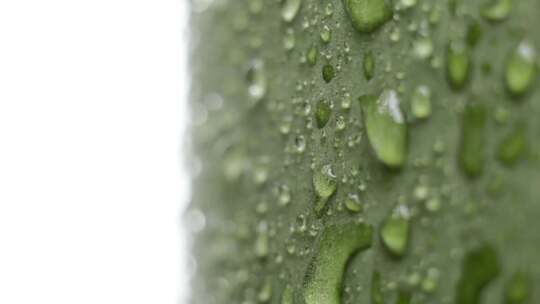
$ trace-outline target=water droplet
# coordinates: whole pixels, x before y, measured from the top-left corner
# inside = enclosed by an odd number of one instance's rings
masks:
[[[390,20],[393,14],[392,7],[388,4],[386,0],[344,0],[345,8],[350,18],[355,29],[363,33],[371,33],[379,28],[388,21]]]
[[[282,293],[281,298],[281,304],[294,304],[293,291],[293,290],[290,285],[286,285]]]
[[[357,194],[349,194],[345,200],[345,206],[347,209],[348,210],[353,213],[358,213],[363,211],[363,206]]]
[[[371,292],[370,296],[371,300],[371,304],[384,304],[385,302],[384,297],[382,291],[382,287],[381,276],[379,272],[378,271],[374,271],[372,275],[371,282]]]
[[[285,34],[284,37],[283,44],[286,51],[290,51],[294,49],[296,42],[294,31],[291,29],[287,29]]]
[[[405,255],[408,246],[410,225],[409,221],[410,215],[406,206],[401,205],[394,209],[391,215],[385,219],[380,232],[381,239],[385,247],[389,252],[391,254],[396,257],[401,257]]]
[[[250,97],[256,102],[262,99],[266,95],[267,87],[267,81],[264,68],[264,64],[261,60],[255,59],[257,60],[253,60],[247,74],[248,86],[248,92]]]
[[[317,126],[320,129],[325,127],[329,120],[332,113],[332,110],[329,103],[324,100],[322,100],[317,103],[315,114],[315,115]]]
[[[451,87],[456,90],[463,88],[467,81],[469,76],[470,64],[470,56],[469,52],[465,46],[461,43],[456,43],[454,42],[449,45],[447,52],[447,76]]]
[[[328,3],[325,8],[325,14],[326,16],[330,16],[333,15],[334,9],[332,3]]]
[[[365,95],[359,98],[361,105],[365,126],[370,144],[379,160],[390,168],[399,168],[403,166],[406,160],[408,147],[407,132],[407,127],[404,116],[400,108],[400,103],[397,94],[394,90],[386,90],[381,94],[379,98],[371,95]]]
[[[416,5],[416,0],[401,0],[400,3],[403,8],[408,8],[412,7]]]
[[[501,21],[507,18],[510,13],[512,9],[512,0],[490,0],[490,2],[483,6],[480,11],[481,16],[490,21]]]
[[[419,119],[424,119],[430,116],[431,112],[431,91],[428,86],[423,85],[419,85],[415,90],[412,96],[411,101],[411,106],[412,112],[415,117]]]
[[[341,224],[334,224],[326,226],[320,235],[318,244],[313,256],[308,266],[304,279],[302,293],[305,304],[340,304],[341,300],[342,282],[348,261],[357,253],[371,247],[372,239],[372,227],[362,223],[350,222]]]
[[[466,107],[462,116],[461,144],[459,154],[459,160],[460,166],[464,173],[470,177],[477,177],[483,172],[484,156],[484,132],[486,120],[486,110],[482,104],[475,103],[469,103]]]
[[[522,96],[530,89],[535,79],[536,79],[537,69],[535,62],[537,58],[536,50],[533,45],[526,41],[522,41],[512,53],[509,58],[506,65],[505,76],[506,86],[510,93],[515,96]]]
[[[291,22],[294,20],[298,13],[300,9],[302,4],[302,0],[285,0],[285,1],[282,7],[281,13],[282,19],[286,22]]]
[[[456,293],[456,298],[455,303],[472,304],[476,304],[480,303],[480,298],[482,290],[493,280],[499,275],[499,264],[498,257],[493,247],[487,244],[481,245],[481,247],[474,249],[467,253],[463,260],[461,276],[457,284]]]
[[[408,304],[411,302],[412,296],[411,292],[404,290],[400,290],[398,293],[398,298],[397,296],[396,304]]]
[[[268,224],[264,221],[257,226],[257,235],[255,241],[255,252],[256,256],[260,258],[264,258],[268,255],[269,249]]]
[[[437,212],[441,207],[441,203],[439,198],[435,197],[429,199],[425,202],[425,206],[428,211],[433,212]]]
[[[325,25],[321,31],[320,36],[322,42],[326,44],[330,42],[332,36],[330,28],[326,25]]]
[[[341,131],[345,129],[346,127],[346,120],[344,116],[340,115],[336,118],[336,129],[339,131]]]
[[[303,135],[299,135],[295,137],[294,143],[295,149],[297,153],[302,153],[305,151],[306,147],[306,141],[304,136]]]
[[[368,81],[372,79],[374,75],[375,65],[375,59],[373,54],[371,51],[367,51],[364,55],[363,62],[363,67],[364,75],[365,77]]]
[[[413,51],[416,57],[420,59],[426,59],[430,57],[433,53],[433,48],[434,50],[433,44],[431,39],[427,37],[421,37],[417,39],[416,40],[413,45]]]
[[[481,39],[483,34],[482,33],[482,29],[480,23],[476,21],[472,21],[468,26],[467,30],[466,39],[468,46],[472,48],[476,46]]]
[[[291,199],[291,195],[289,187],[287,185],[283,184],[283,185],[278,186],[278,201],[279,205],[284,206],[288,205],[290,203]]]
[[[269,302],[272,296],[272,285],[270,280],[268,279],[266,279],[263,284],[263,285],[260,290],[257,297],[258,301],[262,303],[266,303]]]
[[[316,46],[313,46],[307,51],[306,56],[307,61],[310,66],[314,66],[315,65],[317,61],[318,53]]]
[[[525,124],[518,124],[511,133],[504,137],[498,146],[497,155],[498,160],[503,164],[507,166],[510,166],[514,164],[524,152],[526,144],[526,139]]]
[[[525,304],[529,297],[531,286],[530,278],[523,273],[520,272],[513,275],[507,283],[505,290],[505,304]]]
[[[329,198],[336,192],[337,188],[337,184],[336,177],[332,171],[332,167],[329,165],[324,165],[320,170],[316,170],[313,175],[313,184],[317,198],[315,205],[315,211],[317,215],[321,215],[323,210],[324,209]]]
[[[325,64],[322,69],[322,74],[323,80],[327,83],[328,83],[333,79],[335,75],[335,71],[333,66],[329,64]]]
[[[440,275],[440,271],[438,269],[434,268],[429,268],[426,276],[422,282],[421,286],[423,291],[427,293],[433,293],[437,287]]]

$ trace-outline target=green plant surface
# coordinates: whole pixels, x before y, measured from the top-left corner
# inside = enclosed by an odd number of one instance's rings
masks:
[[[540,92],[538,88],[540,4],[537,0],[220,0],[192,0],[192,125],[193,203],[185,216],[193,229],[193,257],[192,304],[259,303],[306,304],[405,303],[491,304],[540,303]]]

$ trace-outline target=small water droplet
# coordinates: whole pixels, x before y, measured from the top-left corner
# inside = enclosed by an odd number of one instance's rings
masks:
[[[420,59],[426,59],[430,57],[433,53],[433,48],[434,50],[433,44],[431,39],[427,37],[421,37],[417,39],[416,39],[413,45],[413,51],[416,57]]]
[[[270,280],[268,279],[266,279],[263,284],[258,294],[257,298],[260,303],[265,303],[269,302],[272,296],[272,285]]]
[[[296,42],[294,31],[291,29],[287,29],[284,36],[283,44],[286,51],[290,51],[294,49]]]
[[[414,116],[419,119],[425,119],[431,115],[431,91],[428,86],[423,85],[419,85],[415,90],[412,96],[411,101],[411,109]]]
[[[480,303],[481,292],[487,285],[497,277],[500,271],[499,260],[497,254],[492,246],[488,244],[483,244],[483,245],[468,252],[464,258],[462,266],[461,276],[457,284],[455,303],[469,303],[473,304]]]
[[[315,65],[317,61],[318,53],[316,46],[311,46],[313,47],[310,47],[306,54],[306,59],[308,63],[310,66],[314,66]]]
[[[325,64],[322,68],[322,74],[323,80],[327,83],[329,83],[333,79],[335,75],[335,71],[333,66],[329,64]]]
[[[510,166],[516,163],[516,162],[525,150],[526,144],[526,134],[525,125],[520,123],[521,124],[516,125],[510,134],[506,135],[500,143],[498,147],[497,153],[497,157],[500,162],[506,166]]]
[[[367,51],[364,55],[363,62],[363,69],[365,78],[369,81],[373,78],[375,69],[375,59],[373,54],[371,51]]]
[[[530,278],[524,273],[519,272],[514,274],[506,284],[505,293],[505,304],[525,304],[527,301],[531,292],[531,285]]]
[[[313,175],[313,184],[317,198],[315,205],[315,211],[317,215],[321,215],[323,210],[324,209],[329,198],[336,192],[337,188],[337,184],[336,177],[334,174],[330,165],[324,165],[320,170],[316,170]]]
[[[320,129],[325,127],[329,120],[332,113],[332,110],[329,103],[325,100],[322,100],[317,103],[315,114],[315,115],[317,126]]]
[[[281,304],[294,304],[293,291],[293,290],[290,285],[286,285],[282,293],[281,298]]]
[[[320,37],[322,42],[326,44],[330,42],[331,40],[332,34],[330,28],[326,25],[324,25],[323,28],[320,33]]]
[[[467,30],[466,39],[468,46],[472,48],[476,46],[481,39],[483,34],[482,33],[482,29],[480,23],[476,21],[472,21],[468,26]]]
[[[403,257],[405,254],[408,246],[410,225],[409,221],[410,215],[408,209],[405,205],[400,205],[394,209],[390,216],[386,218],[381,228],[380,235],[385,248],[389,251],[389,253],[396,257]]]
[[[537,68],[535,63],[537,59],[537,52],[533,45],[526,41],[522,41],[512,53],[507,61],[505,73],[506,87],[511,94],[515,96],[521,96],[528,92],[536,78]]]
[[[298,153],[302,153],[305,151],[306,147],[306,141],[304,136],[303,135],[299,135],[297,136],[296,136],[294,141],[295,151]]]
[[[279,186],[278,187],[278,204],[282,206],[285,206],[289,204],[291,200],[291,195],[290,190],[288,186],[284,184],[283,184]]]
[[[353,213],[358,213],[363,211],[363,207],[362,203],[361,203],[358,195],[356,194],[350,194],[346,197],[345,202],[345,206],[347,209],[348,210]]]
[[[260,100],[266,95],[267,87],[267,81],[265,73],[264,64],[261,60],[257,59],[253,60],[247,74],[248,86],[248,92],[250,97],[256,102]]]

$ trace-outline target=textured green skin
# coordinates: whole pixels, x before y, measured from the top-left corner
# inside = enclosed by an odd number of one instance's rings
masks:
[[[225,103],[220,110],[208,110],[206,123],[192,127],[194,153],[202,162],[202,172],[194,178],[192,209],[202,210],[207,220],[204,230],[196,234],[193,254],[197,263],[197,273],[193,280],[193,304],[257,303],[259,291],[265,282],[272,282],[270,303],[278,303],[285,285],[293,287],[295,303],[302,303],[302,285],[312,252],[300,255],[302,249],[316,250],[316,238],[306,233],[290,232],[300,214],[306,216],[308,229],[313,225],[320,232],[325,225],[353,219],[362,219],[377,229],[398,202],[407,203],[413,212],[411,238],[406,255],[398,261],[388,254],[376,236],[371,248],[353,257],[344,274],[342,303],[370,303],[371,273],[380,271],[385,301],[393,304],[398,292],[387,284],[412,290],[412,303],[454,303],[464,257],[467,252],[486,242],[498,253],[501,272],[482,292],[481,303],[503,303],[504,283],[518,270],[526,271],[532,281],[530,303],[540,303],[540,186],[540,139],[540,91],[535,84],[530,92],[516,100],[505,90],[504,65],[510,52],[525,36],[540,50],[540,2],[533,0],[515,1],[509,19],[495,24],[479,18],[479,8],[486,2],[478,0],[461,1],[454,16],[444,1],[424,1],[440,9],[440,21],[430,29],[435,55],[443,64],[449,40],[465,36],[467,23],[475,18],[482,27],[483,36],[471,52],[471,74],[464,89],[454,90],[448,85],[444,64],[437,69],[411,55],[411,46],[417,34],[406,30],[410,23],[429,19],[419,4],[406,12],[396,12],[400,20],[388,22],[372,34],[362,34],[354,29],[340,1],[304,0],[299,14],[289,26],[280,20],[280,1],[265,1],[259,14],[249,13],[246,1],[217,1],[204,13],[194,13],[192,19],[194,41],[192,55],[193,74],[192,101],[194,109],[201,109],[212,92],[221,95]],[[433,93],[433,113],[427,121],[409,124],[409,151],[406,165],[399,171],[389,170],[377,161],[365,136],[358,97],[367,94],[378,95],[384,89],[399,89],[407,108],[407,98],[418,84],[428,85]],[[483,147],[485,151],[483,173],[471,180],[460,168],[461,118],[465,104],[476,100],[484,102],[487,112]],[[327,203],[330,214],[317,218],[313,212],[312,161],[317,165],[332,164],[339,183],[337,191]],[[519,121],[527,122],[526,152],[508,168],[497,161],[497,146]],[[264,99],[254,106],[246,91],[246,71],[253,58],[264,59],[269,90]],[[423,292],[419,286],[408,286],[406,278],[412,272],[425,273],[430,266],[440,270],[439,284],[432,293]],[[429,214],[412,193],[423,177],[441,202],[441,210]],[[332,101],[335,109],[324,129],[307,128],[308,118],[313,120],[315,104],[322,99]],[[266,258],[258,258],[253,250],[260,221],[268,223],[270,253]],[[359,193],[365,210],[360,216],[340,209],[340,204],[349,193]],[[332,58],[327,59],[319,54],[315,67],[300,63],[300,57],[313,45]],[[376,62],[373,80],[367,81],[363,75],[362,59],[367,51],[372,51]],[[276,185],[289,186],[292,199],[286,207],[277,204]],[[288,26],[295,31],[296,44],[292,52],[283,49],[283,38]],[[321,70],[326,62],[336,67],[336,75],[329,84],[322,79]],[[303,154],[291,152],[296,135],[305,136],[307,148]],[[319,33],[324,24],[332,28],[332,40],[327,44],[320,43]],[[495,111],[501,107],[509,111],[508,123],[495,122]],[[263,183],[253,182],[257,168],[264,168],[269,176]],[[344,88],[353,100],[350,110],[341,109]],[[337,115],[345,116],[348,123],[344,130],[335,129]],[[304,108],[297,98],[309,102],[312,110],[308,116],[300,114]],[[438,140],[447,147],[439,157],[432,150]],[[346,143],[351,136],[362,136],[362,140],[351,148]],[[333,16],[324,16],[325,3],[333,3]],[[318,22],[303,30],[302,21],[316,18]],[[398,28],[400,32],[399,42],[390,41],[390,34]],[[485,63],[491,64],[491,74],[482,73]],[[308,86],[297,91],[297,84],[306,81]],[[263,202],[269,211],[256,212]],[[293,255],[286,251],[291,244],[296,249]],[[289,127],[289,134],[279,130],[285,125]],[[365,192],[358,189],[360,184],[367,186]],[[398,72],[404,73],[403,80],[396,77]]]

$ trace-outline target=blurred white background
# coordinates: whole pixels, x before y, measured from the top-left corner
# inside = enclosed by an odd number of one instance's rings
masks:
[[[188,84],[186,51],[187,0],[2,0],[0,4],[0,303],[71,303],[115,303],[187,303],[186,239],[179,229],[180,216],[189,195],[187,178],[180,159],[181,145],[187,122],[186,97]]]

